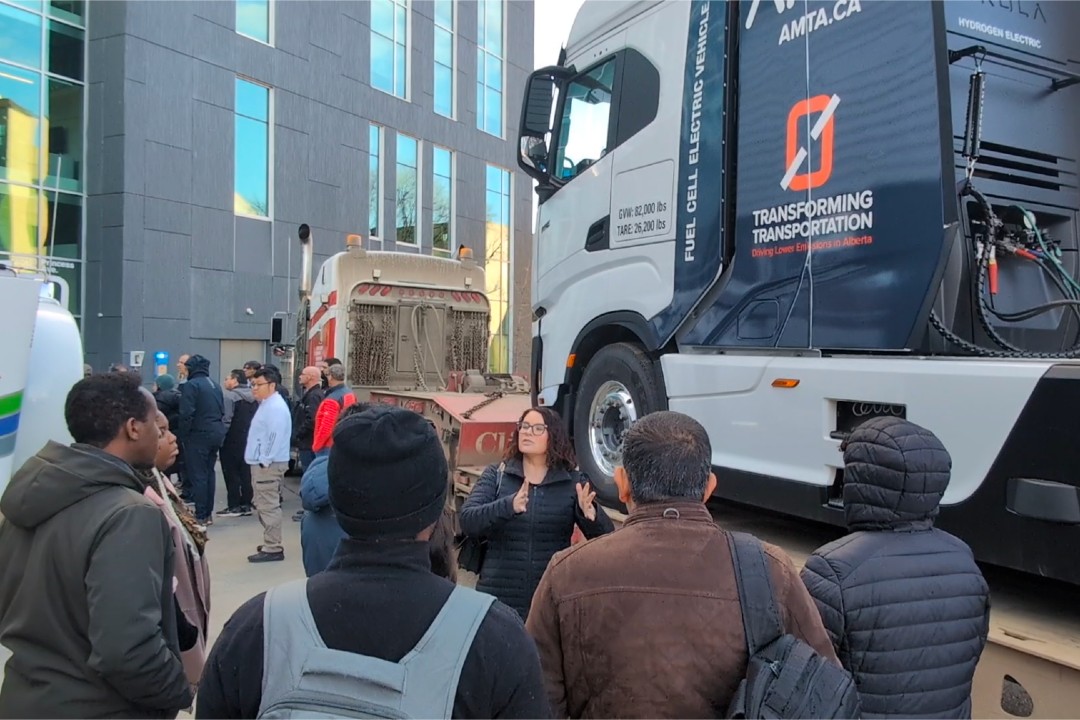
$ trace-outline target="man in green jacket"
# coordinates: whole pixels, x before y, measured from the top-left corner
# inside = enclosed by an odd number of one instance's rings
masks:
[[[173,553],[169,530],[164,514],[143,495],[144,485],[134,470],[153,466],[159,436],[154,399],[132,374],[110,374],[87,377],[75,385],[66,399],[65,419],[74,443],[70,447],[50,442],[14,475],[0,502],[0,645],[10,653],[0,691],[0,717],[171,718],[192,703],[192,692],[181,663],[173,594]]]

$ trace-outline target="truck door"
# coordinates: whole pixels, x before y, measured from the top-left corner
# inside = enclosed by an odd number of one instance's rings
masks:
[[[537,255],[537,274],[540,284],[553,269],[584,252],[608,246],[612,168],[612,157],[609,153],[612,96],[615,79],[616,57],[610,56],[588,68],[568,83],[559,104],[551,176],[564,187],[541,206],[538,219],[539,227],[537,247],[544,250]],[[570,280],[565,268],[557,275],[559,283]]]

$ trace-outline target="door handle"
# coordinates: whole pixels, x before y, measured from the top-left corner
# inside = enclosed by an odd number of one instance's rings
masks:
[[[610,214],[593,223],[588,230],[585,245],[585,251],[591,252],[610,248],[609,227]]]

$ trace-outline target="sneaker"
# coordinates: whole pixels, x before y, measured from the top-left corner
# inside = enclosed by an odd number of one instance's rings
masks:
[[[239,507],[239,514],[244,517],[252,515],[253,509],[251,505],[247,505]]]
[[[220,511],[216,514],[220,517],[239,517],[244,514],[243,509],[239,507],[231,507]]]
[[[197,525],[198,524],[205,527],[210,527],[213,523],[213,517],[207,517],[202,519],[196,518]]]
[[[260,549],[258,552],[252,555],[248,556],[247,560],[251,563],[260,563],[265,562],[280,561],[284,560],[284,551],[276,552],[267,552]]]

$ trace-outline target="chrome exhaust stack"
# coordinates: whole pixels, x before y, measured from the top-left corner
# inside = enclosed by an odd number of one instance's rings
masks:
[[[298,235],[301,246],[301,267],[300,272],[299,295],[302,304],[309,300],[311,295],[312,281],[313,245],[311,231],[306,223],[299,226]]]

